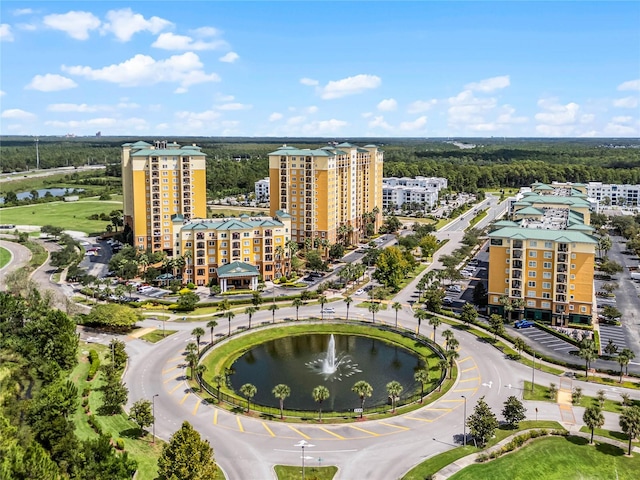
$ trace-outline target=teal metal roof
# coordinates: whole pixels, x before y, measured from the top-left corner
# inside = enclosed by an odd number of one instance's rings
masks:
[[[548,185],[544,184],[540,184],[535,187],[534,186],[534,190],[552,191],[554,188]]]
[[[179,156],[183,155],[188,156],[206,156],[206,154],[200,151],[193,148],[181,148],[174,149],[151,149],[145,148],[131,152],[131,157],[164,156]]]
[[[291,215],[289,214],[285,211],[281,210],[277,210],[275,213],[276,217],[279,218],[291,218]]]
[[[597,240],[581,231],[571,230],[552,230],[528,228],[509,227],[505,227],[491,232],[488,236],[492,238],[507,238],[514,239],[551,241],[567,243],[578,243],[597,244]]]
[[[541,210],[532,206],[528,206],[518,210],[514,212],[514,215],[524,214],[525,215],[543,215],[544,211]]]
[[[333,154],[322,149],[313,149],[315,150],[307,149],[298,149],[294,147],[280,147],[277,151],[269,153],[269,155],[290,156],[310,156],[327,157]]]
[[[181,230],[206,230],[210,229],[217,230],[249,230],[258,227],[272,227],[276,228],[285,226],[282,222],[273,219],[270,217],[259,218],[253,217],[248,219],[242,218],[208,219],[194,221],[183,226]]]
[[[574,230],[588,232],[594,232],[595,228],[589,225],[588,225],[581,223],[577,223],[571,225],[567,227],[567,230]]]
[[[229,264],[218,267],[217,276],[220,278],[232,278],[237,277],[256,276],[260,275],[256,267],[250,264],[245,263],[236,261]]]

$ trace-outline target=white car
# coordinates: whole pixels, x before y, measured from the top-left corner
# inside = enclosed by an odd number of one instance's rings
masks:
[[[452,285],[448,287],[447,290],[448,291],[460,293],[461,291],[461,287],[458,285]]]
[[[323,313],[327,313],[331,314],[335,313],[335,309],[331,307],[325,307],[322,311]]]
[[[355,295],[364,295],[364,293],[365,293],[363,289],[358,289],[355,293]]]

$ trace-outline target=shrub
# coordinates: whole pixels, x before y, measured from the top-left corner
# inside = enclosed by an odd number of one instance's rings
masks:
[[[82,402],[82,406],[86,409],[86,407],[88,407],[89,400],[88,397],[84,397],[86,398],[83,398]]]
[[[100,366],[100,361],[98,353],[92,349],[89,353],[90,367],[87,376],[87,380],[90,381],[94,378]],[[84,391],[83,394],[84,396]]]
[[[103,434],[102,429],[100,425],[97,421],[95,416],[93,415],[89,415],[88,420],[89,424],[98,435],[102,435]]]
[[[89,386],[85,386],[82,392],[82,396],[87,398],[91,391],[91,387]]]
[[[186,285],[186,287],[187,289],[192,290],[196,289],[196,285],[193,283],[191,282]]]
[[[117,440],[116,438],[116,448],[119,450],[124,450],[124,441],[122,438],[118,438]]]
[[[479,454],[476,458],[476,462],[481,463],[483,463],[489,460],[489,456],[487,454],[483,453],[481,454]]]

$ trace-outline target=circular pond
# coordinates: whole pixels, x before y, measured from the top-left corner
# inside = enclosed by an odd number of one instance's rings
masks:
[[[414,379],[414,372],[426,365],[418,356],[402,347],[386,343],[380,340],[354,335],[305,334],[280,338],[263,343],[252,348],[234,362],[230,379],[232,387],[238,392],[243,384],[250,383],[258,387],[253,402],[268,406],[279,407],[279,402],[272,393],[273,387],[278,384],[289,385],[292,394],[285,401],[285,408],[300,410],[317,410],[318,406],[312,396],[313,389],[319,385],[327,386],[331,396],[321,404],[324,411],[348,411],[360,406],[359,396],[350,390],[357,381],[364,380],[373,386],[373,395],[365,400],[365,407],[386,404],[388,400],[386,385],[391,381],[399,381],[404,388],[401,398],[407,397],[419,390],[419,385]]]

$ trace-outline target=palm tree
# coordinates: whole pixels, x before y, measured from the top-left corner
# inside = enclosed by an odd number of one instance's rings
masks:
[[[312,394],[314,401],[318,403],[319,407],[319,416],[318,421],[321,421],[322,408],[321,407],[323,401],[329,398],[330,393],[327,387],[321,385],[313,388]]]
[[[347,311],[346,318],[347,322],[349,318],[349,311],[350,305],[353,301],[352,297],[348,296],[344,298],[344,302],[346,305]]]
[[[444,358],[440,358],[438,364],[439,368],[443,371],[445,377],[446,375],[447,377],[447,372],[449,368],[449,363],[448,359]],[[440,392],[442,383],[440,383],[438,389]]]
[[[196,344],[198,348],[197,353],[198,351],[198,357],[200,354],[200,346],[199,348],[200,343],[200,339],[205,333],[204,329],[197,327],[192,330],[191,334],[196,337]]]
[[[295,298],[292,303],[292,307],[293,305],[296,309],[296,321],[300,320],[299,319],[299,307],[304,305],[304,302],[299,298]]]
[[[235,313],[232,311],[227,311],[225,315],[227,317],[228,321],[228,334],[230,337],[231,331],[231,320],[235,317]]]
[[[457,350],[457,349],[459,345],[459,341],[455,338],[450,338],[447,344],[447,349],[450,350]]]
[[[251,329],[251,323],[252,317],[258,310],[258,308],[254,307],[247,307],[244,313],[249,316],[249,321],[248,328]]]
[[[499,302],[503,307],[504,318],[504,322],[506,323],[510,322],[511,318],[511,313],[513,310],[513,304],[509,296],[505,295],[503,295],[499,297]]]
[[[200,364],[195,367],[196,378],[198,382],[200,389],[202,389],[202,376],[206,370],[207,369],[206,365],[202,364]]]
[[[196,353],[198,349],[198,346],[193,342],[189,342],[185,347],[185,352],[186,350],[187,354],[192,353]]]
[[[524,308],[526,304],[525,300],[522,298],[515,298],[517,299],[513,299],[511,304],[513,309],[518,311],[517,319],[519,320],[523,315],[524,313]]]
[[[368,382],[361,380],[354,384],[351,390],[357,394],[360,398],[361,404],[360,419],[363,415],[364,403],[366,397],[372,397],[373,388]]]
[[[448,349],[448,345],[450,340],[454,338],[454,335],[452,331],[448,329],[442,332],[442,336],[445,340],[445,349]]]
[[[195,377],[195,369],[197,365],[199,358],[194,351],[193,353],[188,353],[185,358],[189,365],[190,369],[191,379],[193,380]]]
[[[279,308],[277,304],[273,303],[271,304],[270,304],[268,308],[272,313],[272,323],[275,323],[275,313]]]
[[[417,335],[421,334],[420,333],[420,327],[423,320],[427,318],[428,314],[424,309],[417,309],[414,313],[414,317],[416,318],[418,322]],[[435,340],[435,326],[434,328],[434,342]],[[432,317],[435,318],[437,317]]]
[[[223,313],[230,309],[230,305],[229,300],[225,298],[220,303],[219,301],[218,307],[219,311],[223,312]]]
[[[433,338],[434,344],[436,341],[436,331],[437,327],[441,325],[442,321],[439,317],[435,316],[431,316],[431,318],[429,318],[428,322],[430,326],[433,326],[434,333],[433,334]],[[443,338],[444,336],[444,331],[443,333]]]
[[[449,378],[452,378],[452,373],[455,360],[456,360],[460,357],[459,353],[455,350],[449,350],[445,353],[449,361]]]
[[[147,268],[150,263],[149,256],[145,253],[141,253],[138,258],[138,262],[143,268],[143,274],[146,274]]]
[[[520,356],[522,351],[526,348],[527,344],[526,343],[522,338],[518,337],[514,339],[514,346],[518,352],[519,357]]]
[[[279,273],[282,275],[282,263],[285,251],[283,246],[276,246],[275,250],[274,250],[276,261],[276,274]]]
[[[211,341],[212,344],[213,342],[213,333],[214,329],[218,324],[219,323],[215,320],[211,320],[207,322],[206,327],[210,329]]]
[[[423,403],[424,389],[425,384],[429,382],[429,373],[428,368],[422,368],[424,369],[417,370],[414,374],[414,379],[421,384],[421,392],[420,403]]]
[[[274,394],[275,398],[279,399],[281,419],[283,419],[283,410],[284,400],[289,396],[291,392],[290,387],[284,384],[278,384],[273,388],[272,393]]]
[[[640,434],[640,407],[635,406],[625,408],[619,418],[619,424],[623,432],[628,435],[629,439],[628,455],[631,455],[632,440]]]
[[[250,410],[250,402],[251,398],[253,398],[257,392],[257,387],[250,383],[245,383],[247,384],[242,385],[240,389],[240,392],[244,395],[247,400],[247,414]]]
[[[386,387],[388,394],[391,399],[392,403],[392,413],[395,413],[396,403],[400,396],[403,390],[403,386],[397,381],[392,381],[388,383],[387,382]]]
[[[263,300],[259,292],[255,292],[252,294],[252,298],[251,301],[254,307],[259,307],[263,302]]]
[[[223,375],[219,374],[214,376],[212,380],[216,383],[217,387],[217,397],[219,403],[220,401],[220,390],[223,383],[225,383],[226,379],[227,378]]]
[[[592,339],[583,339],[580,343],[579,347],[578,356],[585,360],[585,374],[588,381],[588,372],[591,361],[598,357],[597,347]]]
[[[394,302],[392,306],[395,312],[395,327],[397,330],[398,320],[398,313],[402,308],[402,304],[398,302]]]
[[[375,323],[375,314],[380,311],[380,304],[378,303],[370,303],[368,307],[369,312],[373,313],[372,314],[372,323]]]
[[[603,426],[605,420],[600,407],[596,405],[593,405],[586,408],[583,415],[583,420],[585,424],[591,431],[591,435],[590,444],[593,444],[594,430]]]
[[[635,353],[631,350],[629,348],[624,348],[620,353],[618,357],[623,356],[625,360],[624,364],[625,366],[625,374],[629,375],[628,374],[628,365],[635,357]]]
[[[321,320],[325,319],[324,318],[324,305],[326,304],[327,300],[326,296],[324,295],[320,295],[318,299],[319,302],[321,306]]]

